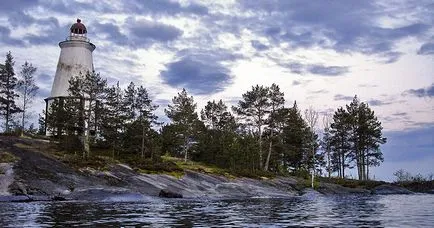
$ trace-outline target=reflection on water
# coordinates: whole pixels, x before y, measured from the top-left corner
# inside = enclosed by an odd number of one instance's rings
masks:
[[[212,226],[243,227],[273,226],[275,227],[291,225],[299,226],[344,227],[355,226],[378,227],[419,227],[423,226],[430,227],[434,226],[434,195],[418,195],[362,196],[351,195],[347,196],[320,197],[297,197],[290,199],[257,199],[210,201],[164,200],[157,199],[146,202],[135,203],[131,202],[52,202],[17,203],[0,203],[0,227],[63,226],[142,226],[165,227],[169,226],[204,227]]]

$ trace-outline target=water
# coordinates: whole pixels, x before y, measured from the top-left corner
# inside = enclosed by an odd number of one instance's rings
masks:
[[[371,227],[434,227],[434,195],[417,194],[415,195],[360,196],[355,195],[326,197],[322,196],[297,197],[289,199],[257,199],[212,201],[166,200],[155,199],[144,202],[58,202],[8,203],[0,203],[0,227],[25,227],[78,226],[105,227],[109,226],[118,227],[140,226],[151,227],[166,227],[170,226],[187,227],[205,227],[216,226],[239,227],[281,227],[296,226],[319,227],[352,227],[356,226]]]

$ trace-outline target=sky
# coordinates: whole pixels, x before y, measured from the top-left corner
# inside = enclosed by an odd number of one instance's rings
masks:
[[[185,87],[198,104],[198,111],[210,100],[222,99],[228,106],[236,104],[243,94],[255,84],[268,86],[276,82],[285,94],[286,106],[291,105],[296,100],[301,110],[312,107],[322,113],[332,113],[339,107],[350,103],[355,94],[373,109],[384,127],[383,132],[389,141],[381,148],[386,161],[372,171],[376,179],[393,180],[393,172],[402,168],[414,174],[419,173],[427,175],[434,171],[434,0],[380,0],[376,1],[322,0],[215,0],[211,1],[203,0],[146,0],[100,1],[78,0],[15,0],[2,2],[0,10],[0,53],[12,52],[16,62],[15,71],[19,72],[21,66],[26,60],[37,67],[37,84],[41,88],[32,108],[37,116],[45,106],[42,99],[49,96],[55,73],[60,51],[58,44],[68,36],[70,27],[79,17],[87,27],[88,37],[97,47],[93,54],[95,70],[113,84],[119,81],[124,88],[130,81],[147,88],[154,102],[160,106],[157,112],[161,121],[168,121],[164,114],[164,109],[174,96]],[[322,129],[321,121],[316,128]]]

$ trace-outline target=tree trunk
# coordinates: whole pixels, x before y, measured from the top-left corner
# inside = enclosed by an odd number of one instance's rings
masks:
[[[367,150],[366,157],[366,180],[369,180],[369,157],[367,153],[369,152]]]
[[[314,184],[315,168],[315,149],[313,145],[312,147],[312,156],[313,154],[312,161],[313,161],[312,168],[312,176],[311,185],[312,189],[314,188]]]
[[[330,151],[331,150],[327,149],[327,164],[328,178],[332,177],[331,176],[331,171],[330,162],[331,164],[330,157]]]
[[[342,161],[341,159],[342,163],[341,162],[342,169],[342,178],[345,178],[345,157],[344,153],[341,154],[342,158],[341,156]]]
[[[90,156],[89,139],[88,135],[89,133],[89,129],[88,122],[90,121],[85,119],[91,115],[88,115],[85,118],[85,115],[86,103],[84,99],[80,99],[81,106],[82,108],[82,112],[81,116],[83,117],[83,127],[81,139],[83,148],[83,158],[88,157]],[[90,101],[89,104],[90,106]]]
[[[261,124],[259,124],[259,169],[262,170],[263,163],[262,152],[262,133]]]
[[[26,106],[26,102],[27,104],[26,99],[27,89],[25,89],[23,96],[23,110],[22,119],[21,132],[21,136],[25,135],[24,134],[25,124],[25,118]]]
[[[10,106],[9,101],[7,101],[6,110],[6,119],[5,128],[5,132],[8,133],[9,131],[9,124],[10,110]]]
[[[274,131],[271,131],[270,136],[270,140],[268,153],[264,169],[266,171],[268,171],[270,158],[271,156],[272,148],[273,132]]]
[[[361,162],[362,180],[366,180],[367,179],[366,176],[365,160],[365,153],[363,150],[361,153],[362,158],[361,156]]]
[[[142,159],[144,157],[144,153],[145,139],[145,127],[142,122],[142,135],[141,150],[141,155]]]
[[[187,145],[188,143],[186,138],[184,136],[184,162],[187,162],[188,156],[188,150]]]
[[[362,162],[361,161],[362,157],[360,152],[356,151],[356,153],[357,159],[356,157],[357,163],[358,175],[358,179],[361,180],[363,180]]]
[[[21,136],[25,135],[24,134],[24,121],[26,113],[26,93],[28,92],[24,91],[23,104],[23,118],[21,120]]]

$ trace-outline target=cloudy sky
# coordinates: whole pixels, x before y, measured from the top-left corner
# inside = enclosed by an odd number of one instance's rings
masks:
[[[88,37],[98,47],[94,52],[94,68],[112,83],[119,81],[123,86],[131,81],[145,86],[160,107],[158,113],[164,121],[163,110],[173,96],[184,87],[193,95],[201,109],[208,100],[222,99],[229,104],[235,104],[242,94],[256,84],[265,85],[278,84],[285,93],[285,99],[289,106],[295,99],[302,109],[312,106],[319,111],[332,113],[335,109],[348,103],[356,93],[362,101],[368,102],[383,124],[388,143],[382,147],[386,162],[373,172],[377,179],[393,179],[392,173],[398,169],[403,168],[413,173],[434,174],[434,0],[393,0],[375,1],[323,0],[319,1],[291,0],[221,0],[217,1],[199,0],[188,1],[154,0],[93,1],[83,0],[16,0],[2,2],[0,10],[0,53],[11,51],[15,58],[17,73],[24,61],[28,61],[38,68],[37,80],[41,90],[33,108],[38,112],[44,107],[42,99],[49,96],[60,51],[58,43],[66,38],[70,27],[78,17],[88,28]]]

